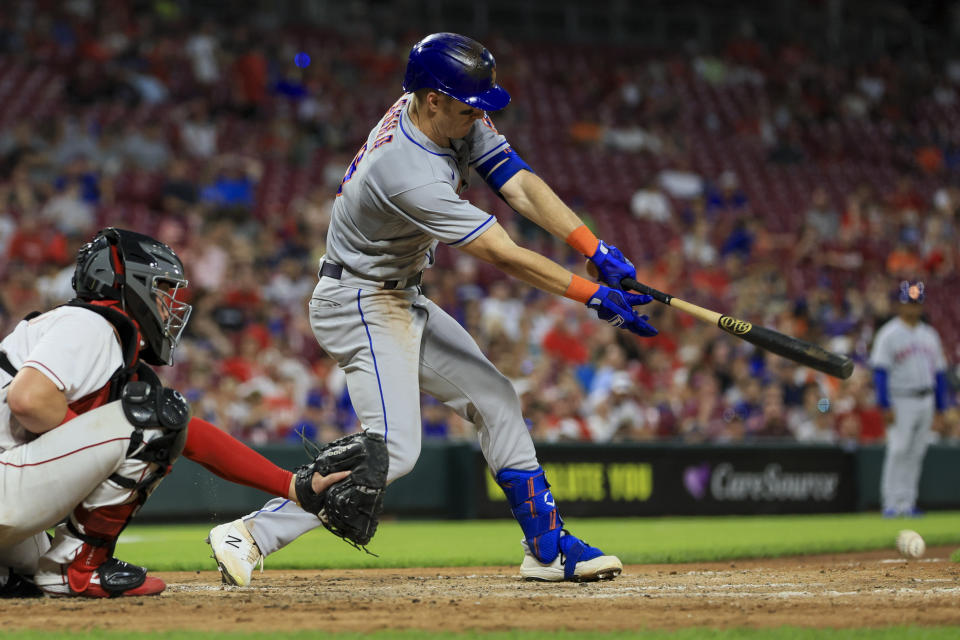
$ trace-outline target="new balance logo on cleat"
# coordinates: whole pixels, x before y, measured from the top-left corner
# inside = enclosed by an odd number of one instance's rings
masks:
[[[263,557],[254,540],[242,520],[238,520],[218,526],[211,530],[207,538],[220,571],[223,583],[242,587],[250,584],[254,567],[259,564],[262,572],[263,566]]]

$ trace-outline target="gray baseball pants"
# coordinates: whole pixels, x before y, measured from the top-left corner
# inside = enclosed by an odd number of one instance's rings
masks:
[[[891,394],[891,404],[894,414],[894,421],[892,425],[887,425],[886,438],[886,447],[881,482],[881,494],[883,510],[902,514],[909,513],[916,505],[923,461],[930,439],[931,429],[934,416],[934,399],[932,393],[922,397],[900,396]]]
[[[531,471],[539,467],[534,446],[522,416],[520,401],[510,381],[484,356],[471,336],[459,323],[421,293],[419,286],[395,290],[383,290],[375,283],[351,276],[345,271],[341,279],[321,278],[310,301],[310,321],[318,342],[343,368],[350,396],[363,428],[385,435],[389,456],[388,483],[411,472],[419,456],[421,445],[420,392],[430,394],[476,426],[482,453],[494,474],[503,468]],[[245,524],[264,555],[268,555],[321,524],[315,515],[306,512],[290,501],[278,498],[269,501],[262,509],[244,517]]]

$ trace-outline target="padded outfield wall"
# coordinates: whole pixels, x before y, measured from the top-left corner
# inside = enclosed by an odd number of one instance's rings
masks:
[[[614,446],[581,444],[538,445],[538,454],[565,517],[608,516],[721,515],[852,512],[878,509],[883,446],[870,446],[849,450],[831,446],[768,445],[728,446],[629,443]],[[385,511],[388,516],[445,518],[510,517],[509,510],[477,447],[466,443],[426,442],[415,472],[395,482],[387,491]],[[222,520],[258,509],[268,498],[267,494],[223,481],[196,464],[182,459],[144,507],[137,519],[153,521]],[[960,508],[960,446],[933,446],[928,452],[921,481],[919,507],[928,510]],[[300,446],[269,446],[257,450],[284,468],[293,468],[307,460]]]

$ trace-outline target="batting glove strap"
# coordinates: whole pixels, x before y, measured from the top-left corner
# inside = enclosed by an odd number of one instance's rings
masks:
[[[619,249],[612,245],[607,244],[601,240],[598,244],[596,251],[589,259],[598,268],[600,279],[610,287],[616,289],[621,289],[620,281],[625,278],[636,278],[636,268],[622,253]]]
[[[651,337],[658,334],[657,330],[647,323],[648,316],[637,314],[632,307],[649,303],[653,298],[648,295],[618,291],[601,285],[598,290],[587,303],[588,307],[595,310],[599,318],[614,326],[628,330],[642,337]]]

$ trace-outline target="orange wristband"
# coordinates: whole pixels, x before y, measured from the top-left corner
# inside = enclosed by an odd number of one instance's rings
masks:
[[[592,296],[599,291],[600,285],[589,281],[575,274],[574,274],[571,281],[563,296],[571,299],[576,300],[585,304],[589,301]]]
[[[565,240],[567,244],[578,251],[586,257],[590,257],[596,252],[599,241],[585,224],[579,227],[569,234]]]

